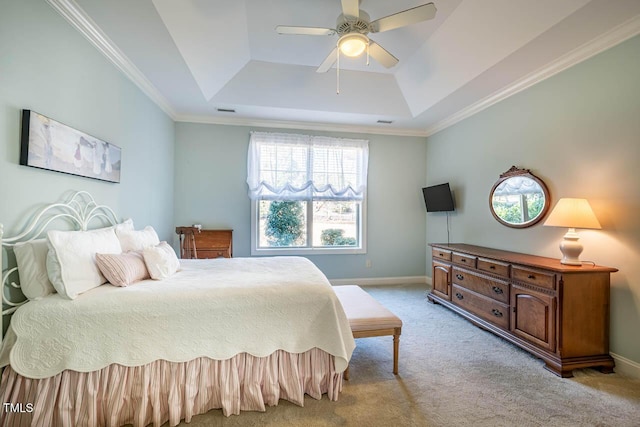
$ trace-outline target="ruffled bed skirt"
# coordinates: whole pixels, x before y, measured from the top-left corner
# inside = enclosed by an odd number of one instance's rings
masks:
[[[178,425],[183,418],[188,423],[193,416],[214,409],[221,409],[224,415],[238,414],[242,411],[265,411],[265,405],[275,406],[281,398],[303,407],[305,393],[318,400],[325,392],[330,400],[336,400],[342,388],[342,373],[335,373],[333,356],[316,348],[296,355],[279,350],[266,357],[256,357],[243,353],[222,361],[202,357],[187,362],[177,363],[160,360],[140,367],[127,367],[114,364],[98,371],[84,373],[65,371],[53,377],[42,379],[29,379],[18,374],[9,367],[4,369],[0,386],[0,398],[4,405],[0,410],[0,425],[13,427],[32,426],[120,426],[127,424],[143,427],[152,424],[158,427],[168,421],[171,426]]]

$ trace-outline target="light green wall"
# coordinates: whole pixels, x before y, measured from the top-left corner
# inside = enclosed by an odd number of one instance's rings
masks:
[[[561,197],[588,197],[604,228],[580,232],[585,246],[583,258],[621,269],[612,276],[611,327],[611,351],[640,364],[640,278],[640,173],[637,166],[640,153],[640,36],[635,38],[574,67],[427,139],[406,137],[313,132],[318,134],[370,139],[368,222],[368,253],[364,255],[316,256],[309,257],[331,278],[370,278],[424,275],[429,261],[424,242],[446,241],[446,216],[438,213],[426,216],[420,190],[423,185],[450,181],[456,196],[457,210],[451,217],[451,240],[556,257],[563,230],[538,226],[523,230],[509,229],[496,222],[488,211],[488,193],[497,177],[512,165],[528,168],[548,183],[553,201]],[[308,132],[215,125],[175,123],[47,4],[41,0],[0,1],[0,202],[0,219],[8,236],[26,221],[25,217],[44,202],[54,202],[71,190],[89,190],[98,202],[112,206],[121,217],[133,217],[139,226],[152,224],[163,239],[175,240],[174,225],[198,222],[208,227],[233,227],[236,256],[249,256],[250,206],[246,191],[246,154],[250,130]],[[30,108],[123,148],[122,183],[114,184],[19,166],[20,110]],[[365,268],[365,259],[372,260],[372,268]]]
[[[423,276],[425,272],[425,210],[420,189],[425,185],[426,149],[425,138],[318,132],[284,129],[262,129],[236,126],[184,123],[176,123],[176,143],[175,218],[178,225],[201,223],[206,228],[222,227],[234,229],[234,256],[250,256],[250,202],[247,195],[246,174],[247,153],[250,131],[255,130],[326,135],[339,137],[368,139],[370,151],[368,181],[368,253],[363,255],[317,255],[308,257],[331,279],[396,277],[401,276]],[[371,269],[365,266],[367,259],[371,260]]]
[[[612,48],[427,139],[427,178],[429,182],[451,181],[459,208],[451,217],[451,242],[462,242],[558,258],[560,254],[557,246],[566,230],[538,225],[525,229],[510,229],[498,223],[488,211],[488,194],[499,175],[513,165],[529,169],[548,184],[553,204],[561,197],[588,198],[602,225],[603,230],[581,230],[580,235],[585,248],[581,258],[620,269],[612,275],[611,300],[611,351],[630,360],[640,363],[640,234],[640,36]],[[427,218],[427,243],[446,240],[445,216],[429,214]]]
[[[77,31],[43,0],[1,1],[0,9],[0,221],[5,225],[5,235],[13,235],[26,220],[25,216],[44,204],[59,201],[72,190],[88,190],[98,203],[110,205],[120,216],[133,218],[138,226],[153,225],[164,239],[173,239],[173,186],[174,122],[103,56]],[[121,184],[115,184],[27,167],[19,165],[21,109],[31,109],[122,148]]]

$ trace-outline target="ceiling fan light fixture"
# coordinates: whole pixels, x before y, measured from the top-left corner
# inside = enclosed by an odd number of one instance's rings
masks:
[[[339,49],[345,56],[352,57],[356,57],[362,54],[365,50],[369,43],[369,38],[365,35],[358,33],[351,33],[343,36],[339,39],[337,44]]]

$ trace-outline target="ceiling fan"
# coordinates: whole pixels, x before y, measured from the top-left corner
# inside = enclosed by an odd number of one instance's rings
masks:
[[[327,28],[292,26],[277,26],[276,31],[280,34],[303,35],[315,35],[332,36],[336,34],[340,37],[333,51],[329,54],[316,71],[320,73],[327,72],[339,58],[340,51],[347,56],[354,57],[358,56],[366,50],[368,55],[388,69],[394,66],[400,61],[381,46],[368,37],[368,33],[376,33],[395,29],[434,18],[437,9],[432,2],[372,21],[367,13],[359,8],[359,0],[341,0],[342,6],[342,12],[338,17],[335,29]]]

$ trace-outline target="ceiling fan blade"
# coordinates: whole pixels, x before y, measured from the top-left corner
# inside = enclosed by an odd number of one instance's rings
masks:
[[[396,65],[399,61],[399,60],[378,44],[373,41],[370,41],[369,50],[369,55],[386,68],[390,68]]]
[[[332,50],[332,51],[326,58],[316,71],[318,73],[324,73],[328,71],[333,65],[336,61],[337,57],[337,47]]]
[[[342,5],[343,15],[347,16],[351,16],[357,18],[359,17],[359,0],[341,0]]]
[[[372,28],[372,32],[381,32],[391,30],[413,24],[424,21],[429,20],[434,18],[437,10],[433,3],[430,3],[410,9],[376,20],[371,23]]]
[[[326,35],[330,36],[335,34],[335,29],[312,27],[288,26],[277,26],[276,31],[280,34],[303,35]]]

